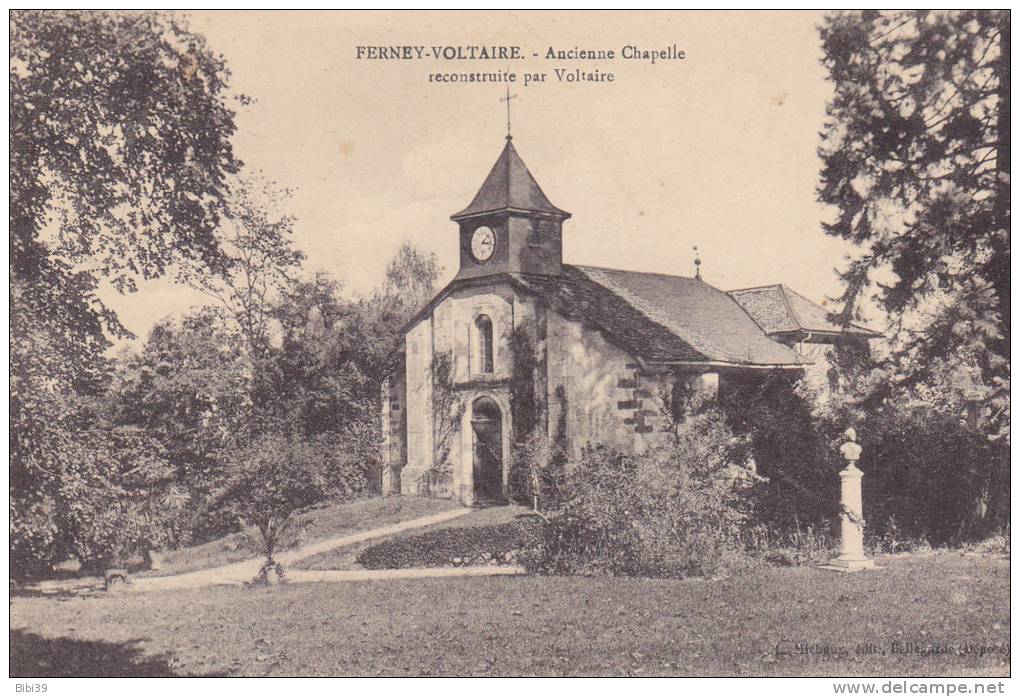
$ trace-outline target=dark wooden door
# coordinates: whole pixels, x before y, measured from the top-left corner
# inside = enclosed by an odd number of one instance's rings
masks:
[[[500,419],[488,419],[472,420],[474,435],[474,457],[473,470],[475,498],[487,500],[499,500],[503,499],[502,474],[502,444]]]

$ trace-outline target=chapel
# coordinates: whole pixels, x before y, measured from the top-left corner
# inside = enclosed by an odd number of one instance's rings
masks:
[[[754,379],[768,371],[802,375],[821,348],[843,342],[863,344],[880,334],[860,325],[836,326],[824,308],[783,284],[725,291],[708,284],[698,274],[688,277],[568,264],[563,261],[563,229],[571,214],[552,204],[507,137],[501,153],[469,206],[451,216],[459,236],[460,263],[457,275],[405,326],[402,343],[382,388],[383,492],[454,497],[466,505],[507,500],[514,449],[536,432],[558,443],[571,456],[587,444],[602,443],[637,452],[654,444],[663,434],[663,423],[678,393],[712,399],[730,381]]]

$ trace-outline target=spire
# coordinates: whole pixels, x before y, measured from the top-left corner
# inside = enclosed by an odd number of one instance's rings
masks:
[[[569,218],[571,214],[554,206],[545,195],[513,146],[512,137],[508,134],[504,148],[478,192],[467,208],[451,216],[454,221],[480,215],[506,211],[544,213],[563,219]]]

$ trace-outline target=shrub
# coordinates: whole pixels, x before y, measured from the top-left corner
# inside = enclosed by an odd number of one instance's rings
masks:
[[[926,543],[943,544],[979,539],[996,533],[1009,518],[1009,443],[1003,439],[992,440],[965,422],[966,405],[949,388],[925,386],[896,387],[887,398],[866,400],[840,392],[824,397],[779,375],[757,380],[729,379],[719,396],[731,429],[747,438],[759,472],[766,479],[755,487],[754,520],[781,535],[794,535],[806,526],[823,529],[839,521],[839,472],[846,464],[838,452],[846,427],[854,425],[864,449],[858,466],[864,471],[863,490],[867,542],[875,548],[890,551]],[[891,379],[878,373],[875,382]]]
[[[549,437],[544,431],[536,428],[525,438],[516,444],[510,472],[510,487],[512,499],[537,511],[547,511],[555,508],[562,502],[562,490],[565,474],[565,456],[561,443]]]
[[[980,538],[994,532],[997,523],[1008,518],[1008,496],[1009,448],[1007,443],[990,440],[964,423],[951,405],[943,405],[933,398],[922,401],[889,404],[867,416],[859,431],[864,449],[860,465],[865,474],[863,485],[866,517],[872,532],[878,538],[889,532],[895,537],[911,540],[930,540],[932,544],[945,544]]]
[[[448,527],[416,534],[393,538],[367,548],[359,555],[357,561],[368,569],[430,567],[450,565],[457,558],[464,563],[484,563],[492,560],[503,562],[516,558],[522,548],[532,545],[542,525],[539,519],[532,517],[522,517],[510,522],[493,525],[465,527]]]
[[[666,444],[634,457],[603,446],[586,446],[579,461],[570,468],[562,510],[523,558],[533,570],[557,573],[600,573],[676,577],[711,574],[721,565],[726,549],[736,546],[740,526],[746,515],[739,489],[735,484],[741,446],[726,427],[722,413],[712,409],[690,415],[669,434]]]
[[[719,407],[726,413],[728,426],[737,434],[745,437],[758,472],[763,478],[754,489],[754,525],[760,524],[781,535],[794,534],[806,526],[825,527],[839,518],[839,471],[843,465],[838,449],[842,432],[849,425],[838,418],[820,419],[812,411],[816,396],[803,384],[783,375],[768,375],[763,377],[743,378],[734,375],[724,382],[719,397]]]
[[[164,450],[157,441],[137,431],[83,428],[63,434],[53,451],[49,464],[52,478],[46,488],[12,488],[11,525],[11,576],[18,580],[46,573],[51,563],[70,558],[78,558],[84,570],[91,572],[101,571],[151,547],[161,547],[187,541],[186,516],[187,494],[175,483],[176,473]]]

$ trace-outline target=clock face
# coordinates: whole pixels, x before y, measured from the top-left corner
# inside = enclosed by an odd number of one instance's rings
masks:
[[[476,260],[481,261],[486,261],[492,256],[495,246],[495,234],[493,230],[486,226],[481,226],[474,231],[471,241],[471,251]]]

